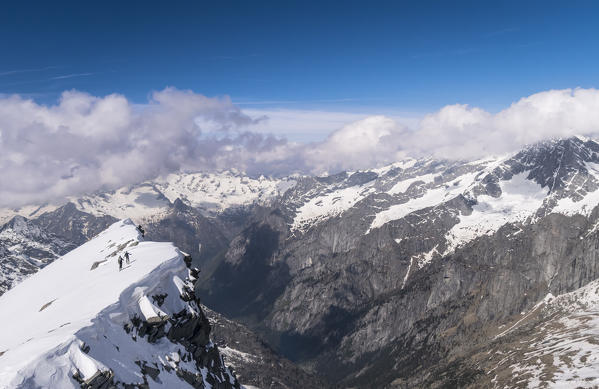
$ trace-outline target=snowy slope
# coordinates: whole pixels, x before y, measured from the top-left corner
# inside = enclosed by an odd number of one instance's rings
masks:
[[[0,388],[27,387],[47,387],[74,388],[80,386],[72,374],[76,374],[81,381],[107,378],[124,383],[142,383],[150,378],[152,387],[186,387],[179,375],[183,373],[200,377],[209,388],[209,381],[230,382],[229,387],[235,387],[237,381],[224,366],[217,370],[216,365],[222,364],[218,351],[208,340],[195,353],[215,355],[217,360],[210,370],[192,358],[189,348],[164,337],[164,332],[177,333],[178,320],[193,322],[204,318],[200,308],[189,295],[191,289],[185,280],[190,276],[181,254],[171,243],[143,242],[130,219],[116,223],[92,240],[55,261],[0,297],[0,310],[5,318],[0,335]],[[119,272],[116,258],[126,250],[131,253],[132,262]],[[143,331],[156,337],[145,339]],[[155,296],[162,296],[162,303],[156,302]],[[163,331],[163,337],[156,335],[156,331]]]
[[[139,221],[151,218],[157,218],[167,213],[170,205],[169,201],[154,185],[148,184],[142,184],[130,188],[128,187],[121,188],[115,191],[69,199],[77,206],[80,211],[97,216],[109,215],[118,219],[131,218],[134,220]]]
[[[429,189],[422,196],[412,198],[406,202],[394,205],[383,211],[377,213],[371,225],[370,229],[378,228],[390,221],[400,219],[415,211],[441,204],[456,197],[461,194],[474,183],[476,173],[467,173],[444,185]],[[418,177],[414,181],[421,181],[426,182]]]
[[[588,284],[572,292],[554,297],[550,294],[528,312],[523,312],[521,318],[509,327],[501,329],[501,333],[497,337],[496,346],[488,351],[488,361],[483,361],[493,367],[489,372],[495,383],[494,387],[557,388],[595,388],[599,386],[599,279]]]
[[[459,222],[447,233],[446,238],[449,243],[446,252],[450,252],[460,245],[468,242],[481,235],[489,235],[495,232],[502,226],[507,223],[523,222],[534,215],[537,210],[541,207],[548,194],[546,190],[533,181],[526,179],[526,173],[522,173],[499,183],[501,194],[498,198],[487,195],[479,195],[470,215],[459,215]]]
[[[359,201],[363,199],[368,195],[375,192],[371,182],[370,184],[360,185],[345,188],[322,193],[310,199],[296,210],[296,216],[291,226],[291,230],[299,230],[308,228],[326,219],[339,215],[352,207]]]

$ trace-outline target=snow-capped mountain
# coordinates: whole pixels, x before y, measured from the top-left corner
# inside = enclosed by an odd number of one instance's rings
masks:
[[[298,179],[298,184],[288,190],[280,199],[279,205],[284,211],[292,235],[304,234],[322,224],[334,224],[336,220],[351,221],[351,229],[368,235],[384,228],[393,229],[405,223],[410,228],[402,228],[394,239],[397,244],[406,247],[413,246],[412,239],[419,239],[419,248],[413,254],[414,263],[421,267],[435,257],[447,255],[481,235],[491,235],[506,223],[528,223],[552,212],[568,215],[583,214],[588,216],[599,200],[599,143],[577,137],[572,139],[542,142],[513,155],[465,163],[429,160],[408,160],[379,169],[341,174],[329,177],[306,177]],[[423,232],[429,231],[432,224],[436,229],[422,242]],[[420,219],[415,222],[408,221],[415,218]]]
[[[0,335],[0,387],[7,388],[43,387],[47,388],[106,387],[191,387],[240,388],[238,381],[224,362],[216,345],[210,341],[210,325],[194,294],[192,282],[197,271],[187,267],[182,253],[171,244],[143,241],[139,232],[129,219],[116,223],[95,238],[53,262],[0,297],[0,310],[5,318]],[[116,259],[127,251],[131,254],[131,261],[120,270]]]
[[[471,162],[408,160],[384,168],[325,177],[302,177],[268,209],[255,216],[247,229],[232,241],[229,249],[211,274],[204,274],[199,286],[208,306],[250,324],[257,318],[266,322],[272,336],[289,345],[285,355],[316,367],[335,381],[342,381],[350,385],[383,387],[395,381],[398,387],[425,386],[420,380],[429,373],[425,366],[452,369],[444,363],[459,343],[460,358],[487,325],[498,325],[515,313],[533,306],[548,293],[565,294],[599,277],[596,208],[599,203],[598,143],[579,137],[541,142],[512,155]],[[231,285],[243,285],[233,294]],[[381,366],[390,366],[382,375]]]
[[[142,222],[158,219],[169,210],[171,206],[177,199],[199,211],[206,216],[213,216],[225,210],[250,206],[254,204],[266,204],[295,184],[294,178],[275,179],[262,176],[255,178],[233,171],[217,173],[185,173],[173,174],[153,180],[107,192],[103,192],[77,197],[71,197],[62,203],[24,206],[16,209],[6,208],[0,209],[0,224],[17,215],[29,218],[36,218],[45,213],[51,212],[67,203],[72,203],[79,211],[96,216],[109,216],[117,219],[128,218]]]
[[[549,293],[556,296],[572,292],[599,277],[599,210],[599,144],[587,138],[547,140],[510,155],[470,162],[408,159],[380,168],[321,177],[296,176],[285,179],[251,179],[237,173],[216,175],[182,174],[106,193],[71,199],[70,205],[55,208],[23,207],[43,227],[67,225],[60,239],[79,228],[69,220],[88,217],[86,226],[102,218],[132,216],[146,227],[148,238],[173,242],[190,254],[202,269],[195,287],[207,306],[261,334],[282,355],[342,385],[365,387],[418,387],[486,385],[481,373],[491,371],[469,353],[491,347],[488,339],[517,322],[521,312],[529,312]],[[229,355],[247,376],[250,366],[257,366],[251,352],[235,349]],[[222,344],[234,345],[235,335],[229,331]],[[497,372],[496,381],[513,385]],[[254,383],[270,381],[257,377]]]
[[[14,209],[0,209],[0,221],[9,222],[11,218],[30,218],[38,237],[30,239],[32,246],[48,245],[45,234],[59,240],[56,245],[69,245],[68,250],[83,243],[118,219],[131,218],[138,223],[149,224],[150,237],[161,240],[175,240],[196,259],[205,258],[223,249],[227,242],[221,231],[226,231],[226,236],[240,229],[226,219],[238,219],[235,214],[252,205],[266,204],[295,183],[293,179],[277,180],[263,177],[251,178],[237,172],[172,174],[154,181],[121,188],[115,191],[98,193],[91,195],[69,198],[65,204],[32,205]],[[23,261],[23,242],[26,238],[21,238],[20,247],[13,242],[0,243],[3,250],[2,265],[5,269],[0,275],[4,278],[0,287],[0,293],[66,251],[46,249],[44,254],[38,253],[33,257]],[[222,222],[215,222],[214,215],[227,213]],[[17,239],[4,234],[2,239]],[[174,233],[177,228],[171,224],[177,224],[180,230]]]

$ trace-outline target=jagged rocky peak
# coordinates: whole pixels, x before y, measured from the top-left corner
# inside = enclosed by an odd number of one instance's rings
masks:
[[[599,144],[592,140],[579,137],[572,137],[544,141],[530,146],[515,155],[513,160],[517,161],[522,164],[522,168],[530,171],[528,178],[533,180],[542,186],[548,188],[550,192],[566,189],[569,184],[572,177],[577,174],[581,174],[587,176],[589,173],[589,163],[599,163]]]
[[[79,210],[74,203],[69,202],[64,205],[53,210],[39,215],[35,220],[36,224],[43,228],[47,231],[56,235],[77,245],[81,245],[118,220],[114,217],[106,215],[96,216],[90,214]]]
[[[231,369],[226,366],[217,346],[210,340],[211,327],[194,292],[193,284],[198,274],[197,269],[189,268],[189,259],[171,244],[144,241],[132,221],[126,220],[115,223],[90,241],[56,260],[0,297],[0,312],[11,319],[4,322],[0,334],[0,387],[21,388],[37,387],[86,388],[134,387],[199,388],[239,389],[240,385]],[[119,259],[124,257],[126,251],[130,258],[119,264]]]
[[[0,228],[0,233],[10,230],[16,234],[25,235],[31,237],[38,237],[42,234],[42,230],[38,226],[34,224],[26,218],[22,216],[17,215],[11,219],[5,224]]]
[[[555,205],[555,201],[566,198],[570,198],[575,202],[583,199],[588,193],[596,191],[599,187],[599,143],[583,137],[576,136],[574,137],[545,140],[525,147],[520,151],[510,156],[498,159],[490,164],[491,169],[484,169],[476,181],[478,182],[469,193],[475,198],[481,194],[498,197],[502,195],[501,182],[511,181],[514,176],[522,175],[527,180],[535,183],[545,190],[547,195],[552,199],[551,206]]]

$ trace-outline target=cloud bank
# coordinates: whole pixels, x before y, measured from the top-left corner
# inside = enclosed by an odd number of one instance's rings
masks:
[[[551,137],[566,137],[578,134],[592,136],[599,134],[599,91],[594,89],[552,90],[525,97],[496,114],[466,105],[449,105],[423,117],[417,125],[408,127],[386,116],[370,116],[338,128],[330,128],[331,133],[322,142],[297,143],[260,132],[269,117],[257,111],[244,112],[227,98],[210,98],[191,92],[169,88],[152,94],[146,106],[135,105],[119,94],[97,97],[77,91],[65,92],[56,105],[46,106],[18,96],[0,97],[0,206],[15,206],[49,201],[69,195],[112,189],[181,170],[217,170],[235,168],[254,174],[322,173],[376,167],[407,157],[433,156],[437,158],[472,159],[515,151],[524,145]]]

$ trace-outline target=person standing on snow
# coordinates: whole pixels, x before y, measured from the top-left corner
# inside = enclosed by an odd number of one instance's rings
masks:
[[[119,267],[119,271],[123,270],[122,269],[123,258],[119,255],[118,260]]]
[[[126,264],[129,264],[130,262],[130,255],[127,250],[124,255],[125,257]]]

